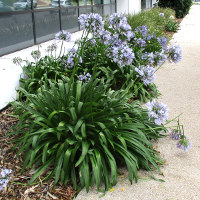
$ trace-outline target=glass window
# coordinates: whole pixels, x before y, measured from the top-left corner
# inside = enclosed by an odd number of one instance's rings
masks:
[[[58,7],[58,0],[57,1],[53,0],[33,0],[33,4],[34,8],[41,8],[41,7],[45,8],[54,7]]]
[[[63,9],[61,11],[61,15],[62,29],[65,30],[69,31],[70,32],[74,32],[79,30],[78,15],[78,8],[73,7],[69,7],[71,8]]]
[[[91,5],[91,3],[92,5],[91,0],[79,0],[79,6],[84,6]]]
[[[12,3],[11,2],[1,1],[0,2],[0,12],[9,12],[14,10],[12,6]]]
[[[117,1],[115,0],[111,0],[111,3],[115,3]]]
[[[150,4],[152,4],[151,0],[141,0],[141,8],[144,9],[148,9],[152,7],[152,5]]]
[[[111,5],[105,5],[103,8],[103,15],[106,16],[111,14]]]
[[[32,17],[31,13],[16,14],[15,15],[13,11],[13,15],[9,15],[1,16],[0,19],[0,55],[1,55],[24,48],[25,48],[34,44],[33,34]]]
[[[95,5],[104,4],[110,4],[110,0],[93,0],[93,4]]]
[[[103,15],[103,6],[95,6],[94,5],[93,10],[94,13],[99,13],[97,14]]]
[[[111,6],[111,14],[116,12],[116,6],[117,5],[113,4]]]
[[[54,38],[56,33],[60,30],[59,15],[58,9],[53,9],[55,10],[43,11],[39,12],[35,12],[35,21],[36,33],[36,37],[37,43],[40,43],[48,40]]]

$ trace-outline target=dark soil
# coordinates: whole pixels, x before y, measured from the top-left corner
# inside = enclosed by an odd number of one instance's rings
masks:
[[[18,120],[15,118],[10,116],[12,113],[11,108],[8,108],[0,113],[0,139],[1,137],[0,144],[0,169],[11,169],[13,172],[12,177],[10,181],[4,191],[0,191],[0,200],[52,200],[56,199],[61,200],[72,200],[76,194],[76,192],[73,188],[70,183],[68,185],[64,186],[59,185],[53,188],[53,179],[46,182],[41,181],[44,177],[40,177],[37,184],[33,185],[26,185],[34,173],[33,169],[26,170],[22,175],[21,171],[23,164],[22,155],[16,157],[17,151],[11,149],[15,146],[10,142],[18,136],[6,136],[6,135],[11,127],[16,124]]]

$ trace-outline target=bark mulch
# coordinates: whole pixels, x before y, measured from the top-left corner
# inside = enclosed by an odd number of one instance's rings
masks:
[[[17,119],[10,116],[11,112],[11,108],[8,108],[0,113],[0,167],[0,171],[3,169],[9,169],[13,170],[12,177],[4,191],[0,191],[0,200],[56,200],[54,199],[63,200],[71,200],[75,197],[77,192],[75,191],[70,183],[66,186],[62,186],[58,184],[57,186],[53,187],[53,180],[45,181],[43,182],[41,181],[44,177],[41,176],[37,181],[39,181],[34,185],[26,185],[29,180],[30,180],[34,173],[33,169],[26,170],[22,175],[21,171],[23,164],[22,155],[17,156],[16,158],[17,150],[11,150],[15,146],[10,142],[17,136],[6,136],[10,128],[17,123]]]

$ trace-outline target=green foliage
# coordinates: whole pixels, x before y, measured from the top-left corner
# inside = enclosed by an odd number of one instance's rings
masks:
[[[152,34],[154,33],[156,36],[161,37],[159,36],[164,36],[168,37],[169,36],[165,34],[165,25],[168,20],[170,17],[175,15],[175,13],[172,9],[168,8],[159,8],[157,7],[150,10],[145,10],[140,13],[135,15],[131,15],[131,14],[127,16],[128,22],[131,26],[133,30],[139,26],[146,25],[148,28],[148,32]],[[164,13],[164,17],[160,17],[159,13]]]
[[[38,176],[48,169],[51,172],[48,178],[54,177],[54,184],[58,183],[65,184],[71,179],[76,190],[80,179],[80,187],[86,187],[87,192],[90,186],[96,183],[98,189],[100,189],[100,185],[103,181],[106,190],[117,183],[117,165],[125,164],[129,172],[129,179],[131,183],[135,179],[137,182],[137,169],[142,168],[149,170],[153,166],[159,170],[158,164],[163,162],[162,161],[152,146],[150,140],[161,137],[160,131],[165,131],[164,126],[159,126],[154,124],[148,120],[148,114],[146,109],[142,108],[138,102],[127,103],[131,96],[127,91],[119,90],[121,91],[106,90],[105,85],[102,80],[92,79],[91,81],[82,85],[82,82],[62,81],[55,83],[50,82],[50,85],[41,87],[37,94],[32,94],[21,88],[21,92],[30,100],[25,102],[13,102],[13,106],[17,111],[19,115],[19,122],[13,129],[13,133],[19,136],[15,142],[20,152],[24,151],[24,165],[23,170],[27,167],[29,168],[33,166],[37,167],[37,171],[28,183],[33,183]]]
[[[177,22],[173,20],[168,20],[165,26],[166,31],[173,32],[177,32],[179,27],[179,26],[178,22]]]
[[[189,13],[190,8],[192,5],[192,0],[173,0],[175,1],[167,0],[159,0],[158,3],[158,5],[159,7],[168,8],[174,9],[176,13],[176,17],[178,18],[182,18]]]

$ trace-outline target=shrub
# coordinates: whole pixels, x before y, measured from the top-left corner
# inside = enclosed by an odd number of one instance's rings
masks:
[[[173,32],[177,32],[179,27],[179,26],[178,22],[177,22],[173,20],[168,20],[165,26],[166,31]]]
[[[161,7],[166,8],[168,7],[174,9],[176,13],[176,17],[178,18],[182,18],[189,13],[190,8],[192,5],[192,0],[176,0],[172,1],[168,0],[159,0],[158,2],[158,6]]]
[[[148,31],[150,34],[154,34],[158,37],[164,36],[167,37],[169,36],[165,34],[165,25],[170,16],[175,16],[175,11],[169,8],[161,8],[157,7],[150,10],[145,10],[140,13],[135,15],[129,14],[127,17],[128,22],[134,31],[137,27],[145,25],[146,27],[147,25]],[[162,17],[158,14],[163,13],[164,13],[164,17]],[[170,39],[169,37],[168,39]]]
[[[150,139],[156,139],[162,136],[160,131],[166,131],[163,125],[156,125],[153,121],[149,121],[148,113],[147,109],[142,108],[138,102],[127,103],[131,96],[127,91],[115,91],[111,90],[107,91],[103,82],[93,77],[89,82],[83,83],[79,81],[75,82],[71,80],[61,81],[58,84],[50,82],[50,86],[43,86],[37,94],[31,94],[23,89],[20,90],[30,100],[27,102],[13,102],[13,107],[17,109],[17,112],[21,111],[18,123],[11,134],[17,134],[19,137],[15,142],[20,152],[24,151],[24,163],[23,170],[34,166],[39,168],[28,183],[33,183],[36,178],[47,169],[51,172],[48,178],[55,177],[54,184],[56,184],[59,180],[61,184],[66,184],[70,178],[76,190],[79,179],[81,188],[85,186],[88,192],[90,186],[96,183],[99,190],[102,181],[105,185],[105,191],[117,183],[117,165],[125,164],[129,172],[129,179],[132,184],[133,179],[137,180],[137,171],[140,167],[150,171],[153,166],[159,170],[159,165],[162,161],[152,146]]]

